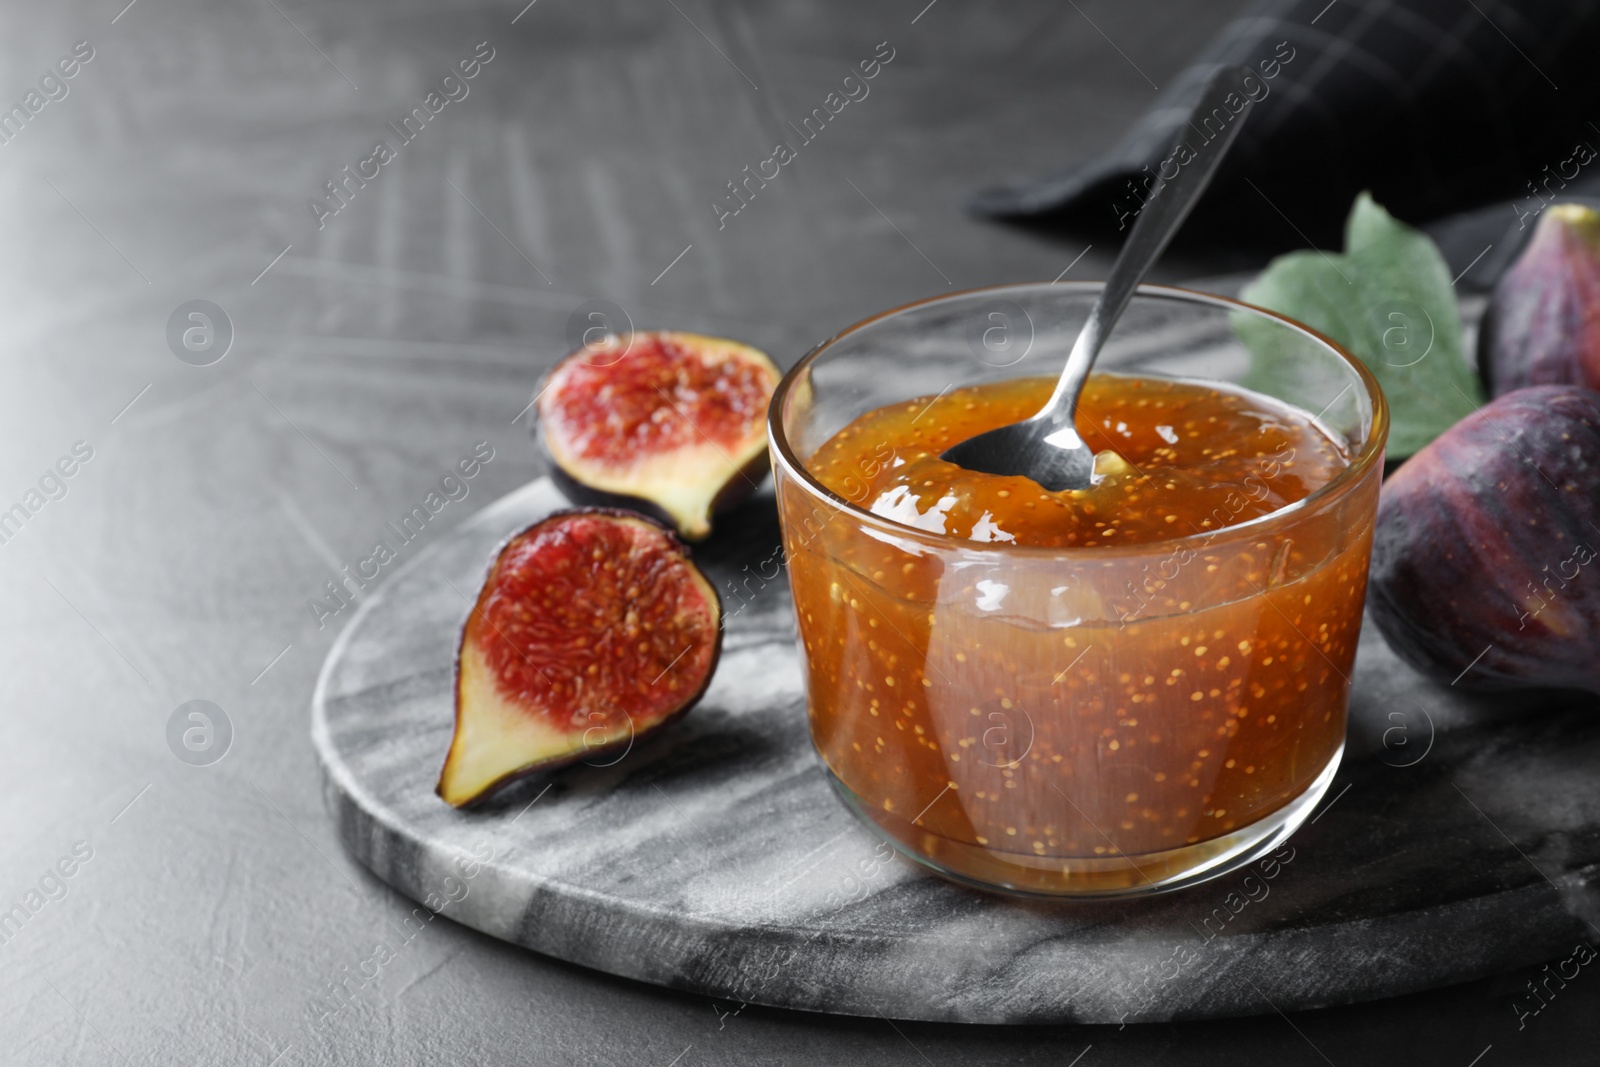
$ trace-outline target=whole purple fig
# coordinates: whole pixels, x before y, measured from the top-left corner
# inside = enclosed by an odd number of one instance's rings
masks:
[[[1383,487],[1376,521],[1369,602],[1373,617],[1394,651],[1419,671],[1439,681],[1480,689],[1543,687],[1600,690],[1600,493],[1600,393],[1574,386],[1534,386],[1505,394],[1462,420],[1403,464]]]
[[[1480,371],[1491,397],[1535,384],[1576,384],[1600,390],[1600,213],[1584,204],[1563,203],[1545,209],[1525,250],[1497,283],[1479,334],[1478,353]]]

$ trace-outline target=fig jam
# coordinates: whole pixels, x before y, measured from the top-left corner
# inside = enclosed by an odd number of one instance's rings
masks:
[[[1241,833],[1301,797],[1334,765],[1343,743],[1348,682],[1360,627],[1372,527],[1351,529],[1345,512],[1306,499],[1349,466],[1348,449],[1307,413],[1242,389],[1163,379],[1096,375],[1081,396],[1078,430],[1097,455],[1095,485],[1055,494],[1024,478],[973,473],[938,459],[946,448],[973,435],[1030,416],[1049,398],[1053,380],[1021,379],[962,388],[865,413],[825,442],[804,464],[814,479],[861,509],[924,533],[910,538],[802,500],[794,483],[780,484],[788,558],[806,655],[812,737],[848,799],[892,838],[945,871],[980,882],[1048,892],[1118,890],[1196,867],[1196,848],[1226,860]]]

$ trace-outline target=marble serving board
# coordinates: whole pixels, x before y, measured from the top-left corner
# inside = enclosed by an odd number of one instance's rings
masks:
[[[329,653],[313,701],[313,737],[325,770],[327,803],[346,847],[379,877],[420,904],[502,940],[615,974],[703,994],[723,1013],[748,1003],[892,1018],[992,1023],[1129,1022],[1241,1015],[1353,1002],[1453,983],[1566,955],[1600,923],[1600,715],[1593,699],[1524,695],[1487,699],[1427,683],[1397,661],[1369,624],[1358,657],[1346,760],[1317,814],[1272,858],[1188,890],[1127,902],[1051,902],[994,896],[949,883],[893,855],[835,798],[808,738],[802,677],[771,492],[748,503],[695,556],[724,594],[727,623],[722,661],[705,699],[687,718],[605,766],[580,766],[517,786],[486,811],[455,812],[433,794],[451,732],[456,638],[493,552],[506,537],[567,502],[543,479],[500,500],[428,548],[360,608]]]

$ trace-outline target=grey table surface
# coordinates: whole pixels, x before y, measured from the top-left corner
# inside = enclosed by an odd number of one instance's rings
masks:
[[[1535,970],[1355,1008],[1199,1024],[1110,1027],[990,1028],[854,1019],[721,1005],[545,959],[444,921],[428,924],[337,1017],[318,1019],[328,986],[361,969],[406,905],[341,851],[324,807],[306,710],[318,668],[348,610],[319,620],[308,604],[482,440],[495,451],[465,497],[434,516],[424,541],[540,472],[539,458],[513,421],[587,301],[610,300],[638,323],[738,335],[790,362],[830,331],[884,307],[956,286],[1103,273],[1115,242],[1053,238],[979,223],[960,212],[962,194],[996,177],[1045,170],[1103,148],[1241,2],[831,2],[417,2],[77,0],[0,10],[0,102],[19,101],[82,40],[74,77],[47,83],[21,133],[0,148],[0,511],[21,503],[27,520],[0,532],[6,744],[0,745],[0,914],[0,1012],[0,1061],[36,1063],[1017,1063],[1580,1063],[1600,1038],[1600,979],[1576,978],[1519,1022],[1516,1006]],[[885,40],[895,58],[798,158],[721,229],[711,204]],[[174,312],[197,298],[219,305],[233,336],[219,362],[225,329],[180,360],[168,335]],[[184,763],[182,704],[202,698],[222,708],[232,731]],[[1167,279],[1249,266],[1244,252],[1189,249],[1168,257]],[[399,147],[334,215],[325,185],[370,157],[378,140]],[[437,90],[455,95],[407,144],[390,127]],[[469,83],[441,85],[455,63],[493,51]]]

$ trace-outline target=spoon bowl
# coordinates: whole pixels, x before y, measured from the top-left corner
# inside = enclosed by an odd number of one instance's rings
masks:
[[[950,447],[940,458],[969,470],[1004,476],[1026,476],[1051,492],[1088,488],[1094,480],[1095,453],[1082,439],[1076,427],[1077,401],[1100,349],[1137,288],[1189,214],[1235,140],[1253,103],[1241,90],[1245,69],[1226,65],[1212,75],[1191,114],[1187,130],[1207,130],[1220,123],[1220,131],[1195,149],[1187,139],[1163,163],[1157,184],[1141,210],[1098,298],[1075,342],[1056,387],[1044,408],[1031,418],[982,433]],[[1170,177],[1164,174],[1170,164],[1178,169]]]

